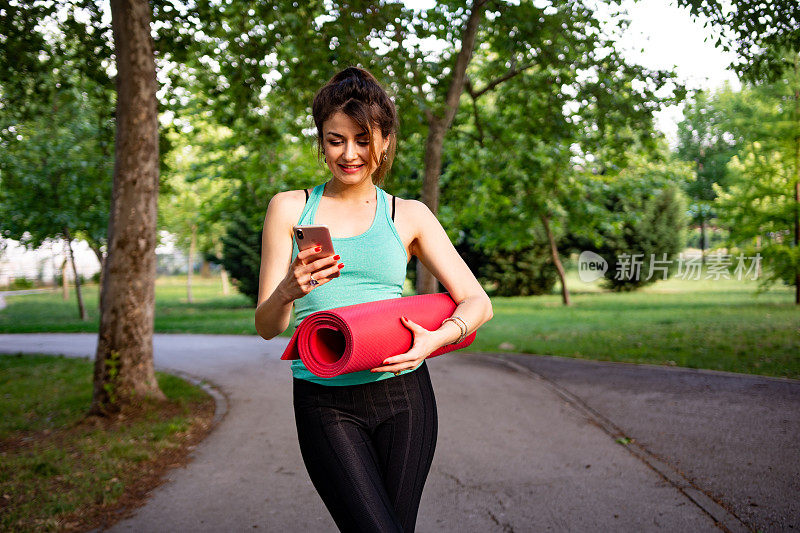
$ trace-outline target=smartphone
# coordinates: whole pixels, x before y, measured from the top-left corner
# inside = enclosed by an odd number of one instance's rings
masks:
[[[329,229],[327,225],[297,225],[293,227],[294,237],[297,244],[298,250],[302,251],[315,246],[323,246],[320,253],[331,254],[335,254],[334,249],[330,235]]]

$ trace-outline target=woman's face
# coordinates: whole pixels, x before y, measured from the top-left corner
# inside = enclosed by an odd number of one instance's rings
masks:
[[[328,120],[323,123],[323,151],[327,161],[327,165],[335,177],[344,183],[354,184],[370,178],[379,163],[370,159],[369,133],[359,127],[357,123],[347,115],[341,111],[332,115]],[[378,128],[373,128],[373,140],[374,150],[380,160],[383,152],[388,148],[389,139],[382,136]]]

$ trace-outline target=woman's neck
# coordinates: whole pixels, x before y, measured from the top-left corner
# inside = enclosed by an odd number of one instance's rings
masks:
[[[334,179],[330,179],[325,185],[323,191],[323,195],[333,198],[339,201],[360,205],[372,202],[376,200],[376,189],[371,179],[367,179],[360,183],[351,185],[345,185]]]

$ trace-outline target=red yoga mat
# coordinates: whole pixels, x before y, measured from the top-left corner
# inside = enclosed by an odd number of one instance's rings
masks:
[[[429,330],[437,330],[444,319],[452,315],[456,305],[448,293],[436,293],[383,300],[341,307],[312,313],[305,318],[295,331],[281,359],[287,360],[300,358],[308,370],[319,377],[328,378],[348,373],[379,367],[386,358],[407,352],[413,345],[413,333],[401,323],[400,317],[404,316]],[[466,347],[474,341],[476,334],[473,330],[462,342],[444,346],[431,353],[431,357]]]

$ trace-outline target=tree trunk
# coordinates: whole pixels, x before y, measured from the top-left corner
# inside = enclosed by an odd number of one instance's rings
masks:
[[[100,284],[102,284],[102,279],[103,265],[105,261],[105,257],[99,244],[90,240],[91,241],[87,241],[91,250],[93,251],[97,259],[100,266],[101,277],[100,278]]]
[[[73,271],[80,318],[83,322],[87,320],[86,310],[83,302],[80,279],[76,266],[74,255],[71,244],[72,238],[70,233],[67,227],[63,227],[63,231]]]
[[[795,76],[794,81],[795,85],[794,90],[794,111],[795,133],[794,141],[795,149],[794,158],[795,174],[794,193],[795,197],[794,216],[794,239],[795,253],[799,252],[798,247],[800,247],[800,78],[798,78],[798,53],[794,54],[794,72]],[[795,301],[796,305],[800,305],[800,266],[796,261],[795,266]]]
[[[705,220],[704,217],[701,221],[700,228],[700,236],[701,258],[701,268],[705,268],[705,261],[706,239],[706,227]]]
[[[155,379],[152,342],[154,315],[155,258],[159,154],[154,48],[150,30],[151,8],[147,0],[110,0],[117,73],[116,146],[112,198],[109,221],[108,246],[103,275],[100,325],[94,373],[94,386],[91,413],[102,415],[112,413],[145,397],[165,399]]]
[[[212,278],[211,273],[210,262],[204,259],[201,261],[200,272],[200,276],[203,278]]]
[[[98,282],[98,287],[102,289],[105,257],[99,244],[89,239],[88,243],[90,247],[95,254],[100,266],[100,274]],[[101,304],[101,295],[102,291],[98,289],[98,309]]]
[[[756,236],[756,248],[757,252],[760,252],[762,248],[762,237],[760,234]],[[762,274],[761,261],[758,261],[756,271],[756,279],[760,279]]]
[[[192,224],[190,246],[188,257],[187,278],[187,300],[189,304],[193,303],[192,288],[192,278],[193,274],[194,258],[196,251],[196,242],[197,226]]]
[[[229,277],[227,272],[223,266],[221,269],[222,292],[225,296],[229,295],[230,291],[229,284]]]
[[[439,179],[441,171],[441,159],[446,127],[443,120],[435,117],[429,123],[429,129],[426,144],[424,159],[425,170],[422,194],[422,200],[436,216],[438,212],[439,194]],[[423,264],[422,261],[416,260],[417,281],[416,294],[430,294],[438,292],[438,281]]]
[[[561,282],[562,303],[568,307],[571,303],[564,270],[560,260],[558,251],[554,236],[549,225],[549,219],[547,215],[543,213],[540,217],[546,232],[550,246],[551,256]]]
[[[67,280],[67,275],[68,255],[66,255],[62,263],[61,269],[62,279],[62,297],[65,302],[69,299],[69,286]]]
[[[466,69],[471,59],[480,20],[485,9],[486,0],[474,0],[461,40],[461,49],[457,56],[453,71],[453,76],[445,99],[442,116],[431,110],[427,114],[429,128],[426,142],[424,159],[425,169],[422,193],[422,200],[436,216],[438,212],[439,194],[439,183],[442,152],[445,135],[455,116],[466,79]],[[424,266],[421,261],[417,260],[417,294],[428,294],[438,291],[438,281]]]

